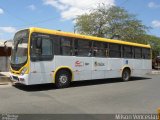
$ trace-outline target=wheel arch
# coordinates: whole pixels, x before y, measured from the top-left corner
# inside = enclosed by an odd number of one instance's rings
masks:
[[[73,72],[71,68],[67,66],[62,66],[60,67],[59,67],[54,71],[53,76],[53,83],[55,83],[56,76],[57,74],[60,70],[64,70],[68,71],[71,75],[71,81],[73,81],[74,77],[74,76]]]
[[[131,72],[131,67],[129,66],[124,66],[121,70],[121,77],[123,72],[123,71],[127,69],[129,70],[131,76],[132,70]]]

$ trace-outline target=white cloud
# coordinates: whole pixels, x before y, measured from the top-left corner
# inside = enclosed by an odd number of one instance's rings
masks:
[[[157,4],[153,2],[149,2],[151,3],[148,3],[148,7],[151,8],[160,8],[160,4]]]
[[[95,8],[99,5],[97,4],[103,3],[107,5],[109,6],[107,7],[113,6],[111,5],[115,5],[115,0],[43,0],[43,2],[45,5],[49,5],[57,9],[61,12],[61,17],[66,20],[72,19],[76,17],[78,15],[85,14],[83,13],[88,13],[90,10],[91,9]]]
[[[28,8],[33,11],[36,10],[36,6],[32,4],[33,5],[29,5]]]
[[[0,31],[2,32],[9,33],[15,33],[17,31],[16,28],[12,27],[0,27]]]
[[[152,26],[155,28],[160,28],[160,21],[156,20],[153,20],[155,21],[152,21]]]
[[[3,14],[4,12],[4,11],[1,7],[0,9],[0,14]]]

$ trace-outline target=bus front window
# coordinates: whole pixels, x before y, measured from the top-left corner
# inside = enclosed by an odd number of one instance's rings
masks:
[[[28,35],[29,36],[28,32],[29,34],[28,30],[24,30],[22,31],[21,31],[15,34],[13,46],[11,58],[11,66],[14,70],[18,70],[27,62],[28,46],[28,37],[29,39]]]

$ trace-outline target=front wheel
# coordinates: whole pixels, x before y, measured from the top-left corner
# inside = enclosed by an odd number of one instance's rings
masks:
[[[124,69],[122,73],[122,81],[124,81],[124,82],[129,80],[130,78],[130,74],[131,74],[129,69]]]
[[[59,70],[61,71],[57,71],[59,72],[57,73],[55,82],[56,88],[64,88],[69,87],[71,80],[71,76],[68,71],[64,70]]]

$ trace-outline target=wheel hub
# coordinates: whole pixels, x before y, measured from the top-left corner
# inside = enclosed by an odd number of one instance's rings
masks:
[[[66,83],[68,80],[67,76],[64,76],[64,75],[60,77],[60,82],[62,83]]]

